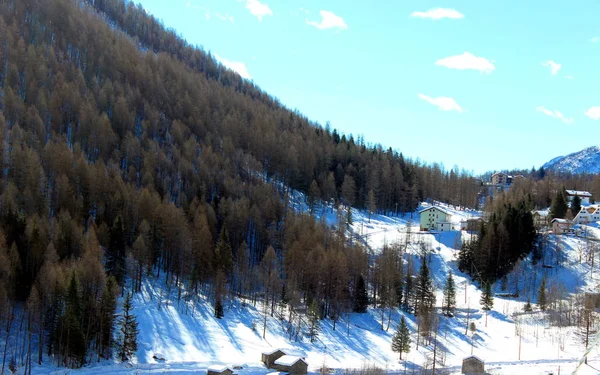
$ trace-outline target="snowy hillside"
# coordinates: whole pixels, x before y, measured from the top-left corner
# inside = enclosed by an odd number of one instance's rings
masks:
[[[600,173],[600,146],[592,146],[580,151],[572,153],[566,156],[556,157],[542,166],[547,169],[559,172],[568,172],[577,174],[588,173],[593,174]]]
[[[176,372],[180,374],[202,373],[211,365],[237,366],[236,374],[266,374],[270,372],[260,362],[260,352],[279,347],[306,357],[310,372],[314,373],[324,366],[339,372],[348,368],[359,368],[372,365],[391,371],[407,371],[411,373],[431,368],[433,344],[424,345],[422,337],[417,349],[416,322],[414,315],[395,309],[390,313],[371,307],[366,314],[348,314],[343,316],[334,329],[330,319],[321,321],[322,332],[312,344],[304,327],[297,337],[289,335],[286,309],[272,316],[267,315],[266,336],[263,340],[263,312],[261,303],[231,299],[225,304],[225,319],[214,319],[212,301],[200,296],[178,299],[178,290],[168,290],[161,279],[147,279],[143,285],[143,291],[135,296],[135,309],[141,328],[137,358],[134,364],[100,364],[72,372],[88,374],[113,373],[127,374]],[[523,307],[528,297],[535,304],[537,290],[543,277],[548,279],[548,290],[558,294],[557,300],[566,305],[573,302],[574,293],[595,290],[600,278],[585,260],[586,241],[575,237],[548,235],[546,256],[536,265],[525,259],[503,283],[497,283],[494,288],[496,293],[520,293],[518,298],[496,296],[494,306],[487,316],[479,304],[481,292],[477,284],[456,268],[458,247],[468,233],[448,232],[433,234],[418,232],[418,214],[395,217],[372,215],[370,223],[367,212],[353,211],[353,231],[361,234],[374,252],[386,244],[402,241],[408,233],[431,247],[431,270],[437,293],[437,305],[441,307],[443,283],[449,271],[454,272],[457,289],[457,308],[455,317],[449,318],[439,314],[440,323],[437,352],[438,368],[445,374],[460,374],[462,359],[473,354],[486,361],[486,371],[492,374],[519,374],[540,375],[552,372],[571,373],[585,348],[581,328],[550,324],[546,314],[538,311],[523,313]],[[391,339],[401,315],[407,319],[412,335],[411,351],[402,362],[391,349]],[[600,368],[600,350],[594,349],[587,364],[578,374],[598,373],[593,367]],[[475,216],[478,212],[467,212],[446,207],[454,212],[455,220]],[[70,370],[42,367],[34,369],[34,373],[66,373]],[[417,248],[408,247],[405,262],[411,256],[418,267]],[[331,207],[320,212],[332,224],[336,224]],[[473,335],[467,328],[467,321],[475,323],[476,331]]]

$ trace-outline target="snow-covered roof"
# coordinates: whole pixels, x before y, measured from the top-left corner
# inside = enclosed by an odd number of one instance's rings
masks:
[[[582,197],[592,197],[592,194],[586,191],[567,190],[566,189],[566,193],[571,196],[575,196],[576,195]]]
[[[426,208],[418,212],[420,214],[424,212],[432,209],[436,209],[446,214],[447,215],[452,215],[452,213],[445,209],[441,207],[437,206],[433,206]]]
[[[571,222],[570,221],[565,219],[556,218],[552,220],[552,222],[556,222],[555,221],[562,224],[562,223],[566,224]]]
[[[274,364],[278,365],[287,366],[291,366],[293,365],[299,361],[306,363],[301,357],[286,355],[284,355],[275,361]]]
[[[277,352],[278,351],[280,351],[285,354],[285,350],[284,352],[283,350],[279,348],[275,348],[275,349],[264,351],[263,350],[262,354],[267,355],[271,355]]]
[[[549,211],[547,210],[536,210],[532,211],[532,214],[537,214],[541,216],[541,217],[545,217],[549,215]]]
[[[227,370],[229,370],[231,371],[228,366],[224,365],[210,365],[207,370],[213,372],[221,373]]]
[[[485,362],[482,359],[474,355],[470,355],[472,356],[466,357],[464,358],[463,361],[469,359],[473,358],[474,359],[475,359],[481,362]]]

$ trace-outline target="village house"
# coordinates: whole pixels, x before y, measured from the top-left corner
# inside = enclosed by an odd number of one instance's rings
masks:
[[[451,223],[452,214],[440,207],[429,207],[419,212],[420,216],[420,231],[429,231],[433,230],[442,231],[452,231],[452,221]]]
[[[266,365],[267,368],[272,368],[274,364],[275,361],[282,357],[286,355],[287,354],[280,349],[274,349],[270,351],[263,352],[261,358],[262,362]]]
[[[228,367],[223,365],[212,365],[214,366],[210,366],[207,370],[207,375],[232,375],[233,371]]]
[[[274,363],[273,368],[279,371],[288,373],[291,375],[307,375],[308,364],[303,358],[295,356],[285,355],[277,359]]]
[[[581,200],[581,205],[589,205],[591,204],[592,194],[586,191],[566,190],[566,192],[567,198],[569,202],[572,202],[575,196],[578,196]]]
[[[471,356],[464,359],[462,365],[462,373],[468,375],[481,375],[485,374],[485,365],[484,361],[479,358],[475,356]]]
[[[569,220],[556,218],[552,220],[552,232],[555,234],[562,234],[570,232],[572,226],[572,222]]]
[[[600,221],[600,206],[596,205],[591,205],[586,207],[582,207],[573,220],[574,224],[587,224],[593,222]]]
[[[549,218],[550,220],[549,212],[546,210],[536,210],[532,212],[533,221],[534,223],[534,227],[538,230],[540,230],[548,227],[550,223]]]

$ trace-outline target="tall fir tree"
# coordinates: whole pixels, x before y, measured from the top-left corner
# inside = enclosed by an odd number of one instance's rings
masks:
[[[362,275],[360,275],[357,284],[355,292],[354,301],[353,311],[357,313],[366,313],[368,306],[368,297],[365,283],[364,279]]]
[[[573,216],[576,216],[581,210],[581,198],[577,195],[575,195],[571,203],[571,211]]]
[[[214,259],[214,270],[218,272],[220,269],[224,272],[226,276],[229,276],[232,270],[233,262],[233,257],[232,248],[229,235],[229,232],[226,226],[224,225],[221,231],[218,242],[215,248]]]
[[[411,344],[410,332],[405,320],[404,316],[402,316],[401,320],[393,337],[392,338],[392,344],[391,346],[393,351],[399,353],[399,359],[402,360],[402,353],[410,353],[410,342]]]
[[[566,200],[564,189],[560,189],[557,193],[553,201],[551,206],[550,215],[552,219],[557,218],[564,218],[567,212],[568,208],[567,199]]]
[[[486,313],[486,319],[485,324],[487,328],[487,320],[488,312],[492,309],[494,304],[494,300],[492,292],[491,283],[487,281],[484,285],[484,290],[482,294],[481,293],[480,303],[482,307],[482,308]]]
[[[455,311],[456,303],[456,290],[455,283],[453,277],[452,272],[450,272],[447,277],[443,292],[444,298],[443,306],[444,314],[447,316],[453,316]]]
[[[85,363],[86,347],[85,339],[82,324],[82,314],[83,306],[79,295],[77,282],[75,276],[76,275],[72,275],[69,285],[67,296],[65,314],[63,318],[62,332],[66,335],[66,346],[63,347],[66,359],[70,367],[81,367]]]
[[[137,350],[137,336],[139,332],[137,320],[136,316],[132,314],[133,305],[132,301],[132,297],[129,292],[126,296],[123,306],[123,312],[118,321],[119,327],[119,336],[117,344],[117,354],[121,361],[124,362],[132,358]]]
[[[308,312],[309,332],[309,336],[312,344],[318,336],[320,332],[320,321],[319,306],[316,300],[314,300],[309,307]]]
[[[434,307],[436,300],[428,265],[426,257],[421,257],[421,266],[415,287],[415,311],[417,314],[431,309]]]
[[[121,216],[117,216],[114,221],[112,226],[110,229],[110,242],[106,252],[106,269],[108,274],[114,276],[118,284],[122,287],[126,273],[126,245],[123,222],[122,221]]]
[[[116,289],[116,283],[113,277],[108,277],[101,299],[100,306],[100,344],[99,355],[107,360],[112,356],[113,338],[113,334],[116,315],[115,314],[117,302]]]
[[[545,311],[547,308],[546,284],[546,279],[544,278],[543,278],[539,287],[537,297],[537,304],[539,308],[541,311]]]

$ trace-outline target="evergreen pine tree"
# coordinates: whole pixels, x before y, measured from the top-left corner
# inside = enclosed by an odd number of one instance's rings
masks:
[[[530,302],[530,300],[528,297],[526,304],[525,303],[523,310],[524,308],[524,312],[531,312],[532,310],[532,306]]]
[[[107,359],[111,357],[111,351],[113,344],[113,335],[115,319],[116,301],[116,291],[115,293],[116,283],[113,277],[109,277],[101,297],[100,308],[100,351],[99,355],[104,358]]]
[[[85,363],[86,348],[86,344],[81,322],[82,320],[82,312],[83,308],[79,294],[75,275],[72,275],[69,286],[67,297],[65,314],[63,318],[63,327],[62,331],[66,334],[66,356],[71,367],[80,367]]]
[[[409,353],[410,349],[410,345],[411,341],[410,334],[407,324],[403,315],[400,322],[398,325],[397,330],[394,335],[392,339],[392,351],[399,353],[399,359],[402,360],[402,353]]]
[[[558,191],[556,196],[552,203],[551,209],[550,211],[550,215],[552,219],[557,218],[564,218],[567,212],[568,207],[567,202],[564,191],[564,188]]]
[[[112,226],[110,229],[110,242],[106,252],[106,269],[108,274],[114,276],[118,284],[122,286],[125,278],[126,271],[126,267],[125,263],[126,259],[126,244],[124,234],[124,229],[121,217],[117,216],[114,221]]]
[[[453,278],[452,272],[450,272],[446,280],[446,284],[445,284],[443,293],[444,295],[444,302],[443,306],[444,312],[446,316],[453,316],[456,305],[456,289],[455,284]]]
[[[224,225],[221,231],[218,242],[215,248],[214,261],[214,269],[218,271],[218,270],[222,270],[227,277],[231,273],[233,264],[232,246],[231,245],[229,234],[227,227]]]
[[[421,266],[418,277],[417,282],[415,286],[415,293],[416,297],[415,302],[415,313],[423,312],[429,310],[433,308],[435,304],[435,296],[426,257],[421,257]]]
[[[364,313],[367,311],[368,303],[368,297],[365,283],[364,279],[362,275],[360,275],[357,284],[355,294],[353,311],[359,313]]]
[[[581,211],[581,198],[577,195],[576,194],[571,203],[571,211],[574,217],[575,216]]]
[[[311,342],[314,342],[315,338],[319,335],[320,329],[320,325],[319,306],[316,300],[314,300],[309,307],[308,313],[309,329],[309,334]]]
[[[131,294],[127,293],[123,306],[123,313],[119,319],[118,323],[119,325],[119,337],[117,345],[117,353],[122,362],[129,360],[137,350],[137,334],[139,333],[137,320],[136,316],[131,313],[133,307]]]
[[[547,307],[546,286],[546,280],[547,279],[543,278],[540,285],[538,292],[537,299],[537,304],[541,311],[545,311]]]
[[[220,296],[217,296],[217,298],[215,304],[215,316],[217,319],[221,319],[224,315],[223,305],[222,300]]]
[[[492,293],[491,284],[490,282],[486,282],[484,286],[484,290],[481,296],[480,301],[483,310],[486,311],[486,321],[485,323],[487,328],[487,319],[488,313],[492,308],[494,304],[494,301]]]

